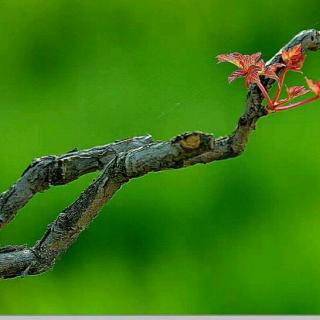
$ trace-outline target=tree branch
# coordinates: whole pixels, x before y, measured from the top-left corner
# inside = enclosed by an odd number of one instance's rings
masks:
[[[56,220],[49,225],[43,237],[31,249],[24,246],[8,246],[0,249],[0,277],[5,278],[38,274],[46,271],[52,267],[59,256],[68,249],[81,233],[97,215],[103,206],[124,183],[153,171],[157,171],[180,168],[200,163],[207,163],[217,160],[221,160],[238,156],[244,151],[249,136],[255,126],[258,119],[268,114],[266,110],[262,105],[263,96],[257,86],[252,85],[248,94],[245,112],[240,118],[236,130],[229,135],[215,139],[213,135],[200,132],[187,133],[180,135],[169,141],[152,142],[150,136],[139,137],[125,140],[101,147],[96,147],[88,150],[71,152],[59,157],[55,156],[44,157],[33,161],[20,178],[9,190],[0,195],[0,211],[1,227],[12,220],[19,209],[23,207],[35,193],[45,191],[51,185],[65,184],[76,179],[84,174],[98,170],[102,170],[100,176],[85,190],[81,194],[77,200],[59,214]],[[301,42],[303,50],[320,50],[320,32],[315,30],[302,31],[283,48],[287,49]],[[263,84],[268,91],[275,81],[268,79],[262,79]],[[279,62],[281,58],[280,51],[267,64]]]
[[[0,195],[0,228],[11,221],[15,216],[18,210],[22,208],[37,192],[43,192],[51,186],[66,184],[77,179],[84,174],[103,169],[105,165],[119,153],[123,152],[143,146],[152,142],[151,136],[146,135],[112,143],[107,145],[95,147],[87,150],[77,151],[71,151],[64,155],[58,156],[47,156],[33,160],[16,183]]]

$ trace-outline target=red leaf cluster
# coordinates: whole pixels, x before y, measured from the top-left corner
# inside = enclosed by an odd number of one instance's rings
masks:
[[[260,80],[259,76],[262,75],[274,79],[278,81],[279,79],[276,73],[277,68],[285,65],[281,64],[276,64],[266,67],[264,60],[259,60],[261,56],[261,53],[257,53],[250,55],[243,55],[237,52],[235,53],[218,55],[217,58],[219,62],[229,62],[237,66],[239,69],[233,72],[228,78],[229,83],[233,82],[236,78],[244,77],[245,81],[246,87],[249,88],[250,84],[259,82]]]
[[[261,53],[257,53],[250,55],[244,55],[237,52],[229,54],[222,54],[217,56],[218,62],[229,62],[239,67],[228,78],[229,84],[238,78],[245,78],[245,84],[248,89],[251,84],[256,84],[260,89],[268,104],[268,110],[271,112],[286,110],[293,108],[320,98],[320,80],[313,84],[312,80],[306,79],[307,84],[310,89],[307,89],[303,86],[286,87],[287,97],[286,99],[279,100],[285,77],[287,71],[301,72],[305,57],[302,50],[301,43],[295,46],[281,52],[282,63],[274,63],[267,66],[261,58]],[[262,76],[273,79],[278,83],[278,87],[273,99],[271,99],[265,88],[262,84],[260,78]],[[313,92],[315,96],[305,100],[289,105],[287,105],[290,101],[309,92]]]
[[[315,94],[315,95],[319,97],[320,95],[320,80],[315,83],[314,84],[312,80],[306,78],[306,81],[309,87]]]

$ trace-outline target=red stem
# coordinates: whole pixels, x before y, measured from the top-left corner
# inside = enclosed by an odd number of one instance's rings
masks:
[[[281,74],[279,78],[278,88],[277,89],[274,97],[272,101],[274,103],[278,100],[279,96],[280,96],[283,85],[284,80],[287,70],[287,69],[285,66],[284,69],[283,69]]]
[[[265,88],[260,81],[257,81],[256,83],[260,89],[263,95],[267,102],[270,109],[274,109],[274,105],[268,93]]]
[[[320,98],[320,96],[316,96],[309,98],[295,103],[287,106],[281,107],[275,107],[274,110],[277,111],[283,111],[291,109],[302,105],[316,100]]]
[[[275,108],[279,107],[285,104],[290,102],[292,99],[288,99],[290,98],[286,99],[285,99],[281,102],[276,102],[274,105]]]

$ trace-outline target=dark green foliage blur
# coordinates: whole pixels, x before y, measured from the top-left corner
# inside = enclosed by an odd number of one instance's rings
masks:
[[[66,254],[58,260],[53,270],[42,275],[0,282],[0,314],[84,314],[233,313],[299,314],[320,313],[320,146],[320,103],[316,102],[298,109],[273,115],[260,120],[244,154],[239,158],[172,171],[150,174],[124,186]],[[261,51],[266,61],[300,30],[320,27],[318,0],[293,1],[146,0],[0,0],[0,95],[1,191],[7,189],[20,175],[33,158],[45,155],[64,153],[76,147],[80,149],[108,143],[118,139],[149,133],[156,139],[168,139],[184,131],[199,130],[213,133],[217,136],[231,133],[244,107],[246,90],[241,79],[229,86],[226,79],[234,67],[224,64],[218,66],[214,58],[217,54],[236,51],[247,53]],[[0,246],[26,243],[31,246],[43,233],[46,227],[97,175],[92,173],[66,186],[56,187],[35,197],[6,228],[0,231]],[[314,80],[320,78],[320,53],[309,53],[304,68],[305,73]],[[302,75],[290,73],[288,77],[290,84],[304,84]]]

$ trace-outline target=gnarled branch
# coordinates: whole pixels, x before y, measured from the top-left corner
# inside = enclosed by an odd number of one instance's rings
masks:
[[[238,156],[244,151],[249,135],[255,127],[257,120],[268,113],[262,105],[263,96],[257,86],[252,85],[248,94],[245,112],[240,118],[236,130],[227,136],[216,138],[212,135],[199,132],[186,133],[178,136],[169,141],[152,142],[151,136],[138,137],[117,142],[104,146],[82,151],[74,151],[62,156],[50,156],[34,160],[21,177],[9,190],[0,195],[0,227],[2,227],[14,217],[19,209],[23,207],[35,193],[45,191],[51,185],[58,185],[65,184],[76,179],[84,174],[98,170],[102,170],[101,174],[88,188],[83,191],[77,200],[59,214],[56,220],[49,225],[43,237],[31,248],[24,246],[8,246],[0,249],[0,277],[5,278],[38,274],[46,271],[54,265],[56,258],[66,251],[95,217],[103,206],[124,183],[153,171],[157,171],[180,168],[200,163],[207,163],[217,160],[221,160]],[[320,32],[316,30],[308,30],[302,32],[293,38],[283,49],[288,49],[300,43],[304,51],[320,49]],[[263,84],[268,91],[275,81],[268,79],[262,79]],[[280,62],[280,51],[268,63]]]
[[[84,174],[103,169],[108,162],[118,154],[133,149],[138,148],[151,142],[151,136],[146,135],[112,143],[107,145],[95,147],[87,150],[77,151],[71,151],[64,155],[58,156],[47,156],[36,159],[35,158],[23,173],[20,179],[6,191],[0,195],[0,228],[11,221],[15,216],[18,210],[22,208],[37,192],[42,192],[48,189],[50,186],[66,184],[77,179]]]

